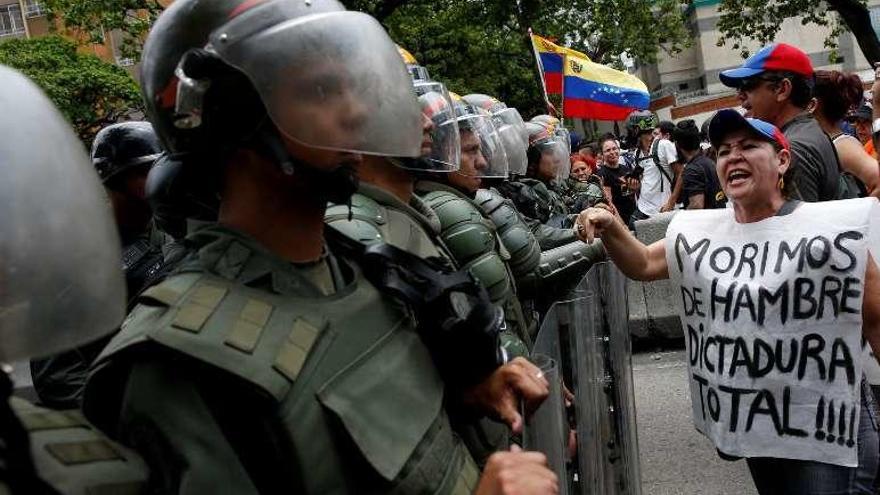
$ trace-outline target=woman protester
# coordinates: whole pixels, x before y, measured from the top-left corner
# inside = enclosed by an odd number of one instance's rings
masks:
[[[862,379],[862,335],[873,348],[880,350],[880,274],[876,265],[880,249],[880,205],[874,197],[821,203],[802,203],[786,199],[782,177],[792,162],[788,142],[776,127],[758,119],[746,119],[734,110],[722,110],[713,117],[708,134],[718,153],[716,170],[733,209],[682,211],[671,220],[665,239],[645,247],[616,218],[603,208],[591,208],[579,215],[577,231],[589,243],[598,235],[617,266],[630,278],[641,280],[671,279],[675,293],[681,295],[680,315],[685,329],[694,424],[698,430],[711,439],[723,458],[746,458],[759,494],[870,494],[878,463],[878,437],[873,400]]]
[[[862,104],[864,91],[862,81],[856,74],[847,74],[837,71],[816,71],[816,80],[814,94],[816,102],[813,113],[817,121],[833,142],[841,164],[844,179],[850,190],[849,198],[857,194],[861,196],[868,194],[880,198],[880,167],[877,160],[866,151],[858,138],[845,133],[841,129],[841,124],[850,110],[855,110]],[[861,184],[855,183],[853,178],[857,179]]]

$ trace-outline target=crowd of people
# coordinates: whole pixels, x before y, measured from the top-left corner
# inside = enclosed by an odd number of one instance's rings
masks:
[[[565,298],[592,265],[610,258],[631,279],[677,277],[699,285],[705,280],[667,265],[679,251],[678,239],[645,248],[628,233],[636,222],[679,209],[731,214],[706,218],[730,229],[778,215],[793,219],[818,213],[803,203],[880,195],[877,160],[855,140],[875,135],[873,128],[849,138],[842,123],[866,116],[854,78],[840,73],[814,73],[807,57],[793,46],[771,45],[721,79],[738,90],[750,118],[722,110],[701,130],[694,121],[662,122],[650,111],[634,111],[627,121],[627,137],[610,134],[579,144],[557,116],[539,115],[526,122],[518,110],[487,94],[453,94],[367,14],[347,11],[335,0],[253,2],[178,0],[161,15],[145,43],[141,83],[148,121],[118,123],[99,132],[91,148],[92,172],[72,166],[57,178],[61,188],[76,174],[103,185],[103,194],[80,187],[95,204],[84,205],[61,193],[46,237],[107,244],[111,211],[125,279],[71,297],[71,285],[11,284],[27,272],[83,280],[116,270],[121,260],[94,250],[88,263],[47,263],[41,252],[3,254],[0,319],[5,335],[20,335],[0,345],[6,359],[29,358],[38,406],[15,398],[3,413],[3,482],[12,493],[344,493],[553,494],[576,483],[549,469],[545,455],[517,447],[527,416],[547,398],[551,388],[541,369],[529,360],[543,315],[554,302]],[[866,419],[858,433],[858,460],[790,461],[779,450],[730,446],[707,432],[725,456],[746,457],[761,495],[775,493],[871,493],[880,446]],[[880,281],[866,243],[877,236],[866,223],[855,228],[862,244],[833,245],[860,267],[835,294],[862,294],[860,317],[846,322],[846,328],[880,346]],[[0,116],[0,127],[13,129],[15,119],[42,120],[27,139],[73,137],[63,120],[25,77],[2,68],[0,78],[22,110]],[[40,162],[10,152],[17,191],[36,195]],[[53,301],[81,301],[81,309],[62,314],[65,305],[8,306],[36,297]],[[840,202],[840,211],[858,219],[875,201]],[[74,164],[86,160],[74,145],[57,155]],[[691,217],[680,213],[669,232],[682,231]],[[2,234],[8,241],[28,236],[14,226]],[[819,471],[827,484],[799,482]],[[862,418],[875,406],[862,394]],[[852,391],[834,397],[859,404]],[[66,332],[68,336],[49,346],[45,339]],[[24,143],[5,140],[3,146],[13,150]],[[684,256],[698,256],[699,243]]]

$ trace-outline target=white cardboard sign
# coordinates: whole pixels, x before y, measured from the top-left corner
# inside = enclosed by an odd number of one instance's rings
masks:
[[[686,339],[689,379],[695,427],[727,454],[746,457],[774,457],[817,461],[844,466],[856,466],[862,368],[862,308],[864,281],[869,248],[878,262],[876,241],[880,235],[880,204],[872,198],[800,205],[793,213],[748,224],[737,224],[732,210],[685,211],[674,217],[665,239],[667,260]]]

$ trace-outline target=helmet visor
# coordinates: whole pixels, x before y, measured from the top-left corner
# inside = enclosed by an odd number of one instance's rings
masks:
[[[527,149],[528,145],[528,133],[522,116],[516,108],[505,108],[494,115],[506,125],[512,126],[516,131],[520,133],[522,142]]]
[[[484,178],[508,178],[508,160],[501,137],[494,126],[491,115],[481,113],[479,114],[471,114],[459,117],[458,122],[461,139],[461,166],[459,170],[459,174]]]
[[[553,139],[548,139],[532,145],[540,151],[540,155],[538,164],[539,174],[543,177],[558,181],[567,179],[570,173],[569,155],[563,152],[564,144],[560,141]]]
[[[368,15],[356,12],[332,12],[291,19],[262,31],[251,33],[247,22],[232,21],[212,35],[211,46],[223,60],[245,73],[250,79],[279,130],[288,138],[310,147],[346,152],[415,158],[420,156],[421,132],[421,112],[412,89],[412,81],[395,45],[378,22]]]
[[[418,162],[426,165],[422,170],[438,172],[451,172],[459,169],[461,147],[458,125],[453,104],[445,87],[442,83],[434,82],[416,82],[414,88],[423,114],[421,156],[426,159]]]
[[[515,126],[502,123],[496,114],[494,121],[497,127],[500,138],[504,146],[505,152],[508,159],[509,174],[520,176],[525,175],[528,163],[527,152],[527,145],[522,141],[522,131]]]
[[[0,65],[0,106],[4,111],[0,116],[0,146],[4,175],[0,188],[0,291],[0,362],[49,355],[89,342],[113,331],[123,320],[125,309],[125,286],[123,282],[119,242],[107,197],[78,137],[44,95],[24,76]],[[49,146],[32,146],[34,142],[53,143]]]

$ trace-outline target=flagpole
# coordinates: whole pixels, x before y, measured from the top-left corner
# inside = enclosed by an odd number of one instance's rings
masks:
[[[565,53],[562,55],[563,63],[561,83],[561,91],[560,108],[557,113],[557,117],[562,121],[564,120],[565,85],[565,75],[568,62],[568,54]]]
[[[544,97],[548,110],[553,107],[549,99],[543,67],[537,47],[534,42],[534,38],[532,29],[528,28],[529,41],[530,41],[540,77],[541,85]]]

